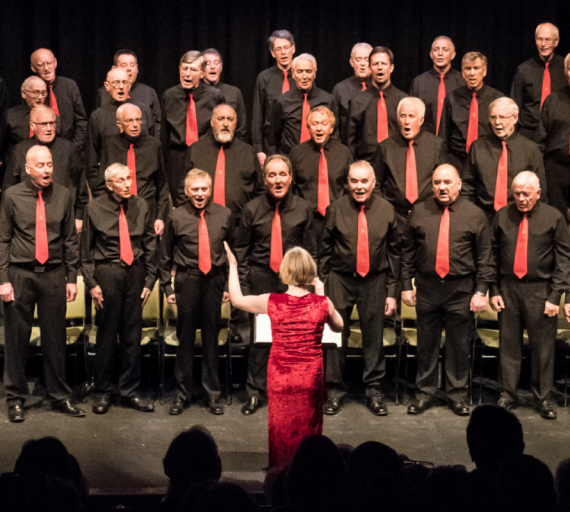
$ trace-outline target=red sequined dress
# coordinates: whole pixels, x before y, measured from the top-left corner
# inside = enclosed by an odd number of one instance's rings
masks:
[[[268,313],[271,320],[272,332],[272,346],[268,363],[267,374],[269,458],[269,467],[280,466],[290,463],[298,445],[304,437],[314,434],[322,434],[324,393],[322,349],[321,345],[324,326],[328,318],[328,302],[326,297],[309,293],[301,297],[285,294],[271,294],[268,301]]]

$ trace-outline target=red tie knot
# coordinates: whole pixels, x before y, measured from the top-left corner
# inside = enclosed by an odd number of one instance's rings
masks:
[[[506,147],[506,141],[503,140],[502,143],[503,148],[505,149]]]
[[[38,195],[41,199],[42,195],[43,190],[42,192],[42,190],[38,190]]]
[[[367,206],[363,203],[360,207],[361,212],[364,212],[365,206]]]
[[[475,92],[473,92],[473,99],[476,99],[477,95],[477,93]]]
[[[549,65],[549,64],[547,61],[545,64],[545,68],[548,69]]]
[[[443,81],[445,76],[444,74],[440,74],[440,80]]]
[[[134,144],[130,144],[129,149],[129,150],[133,150],[134,146]]]
[[[282,72],[284,73],[284,79],[287,79],[288,74],[287,71]]]
[[[411,149],[413,145],[413,140],[409,140],[409,148]]]

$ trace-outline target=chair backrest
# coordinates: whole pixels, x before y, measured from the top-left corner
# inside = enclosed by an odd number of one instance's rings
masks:
[[[566,316],[564,311],[565,299],[565,295],[564,293],[561,297],[559,308],[558,321],[558,329],[570,330],[570,323],[566,320]]]
[[[159,281],[157,280],[143,310],[143,319],[148,319],[152,320],[160,318],[160,288]]]
[[[85,291],[85,287],[82,275],[77,275],[77,288],[78,290],[76,299],[72,302],[67,302],[66,307],[66,319],[80,319],[85,320],[86,312]],[[38,315],[37,304],[34,310],[34,319],[38,319]]]

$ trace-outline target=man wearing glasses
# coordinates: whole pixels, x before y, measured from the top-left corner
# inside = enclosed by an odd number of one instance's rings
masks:
[[[31,55],[31,70],[46,83],[48,96],[46,102],[54,111],[61,121],[61,129],[58,134],[73,143],[78,150],[82,151],[86,140],[87,118],[79,90],[76,82],[68,78],[56,76],[57,60],[49,49],[40,48]]]
[[[470,197],[485,213],[491,226],[496,211],[513,201],[511,184],[515,176],[526,170],[534,172],[540,180],[540,186],[543,192],[542,201],[546,201],[546,181],[542,156],[538,145],[514,130],[519,118],[519,108],[513,100],[505,97],[497,99],[490,104],[489,111],[489,119],[494,133],[481,137],[473,142],[465,170],[462,193]]]
[[[140,339],[142,326],[142,310],[156,281],[156,239],[146,200],[132,194],[133,184],[130,168],[115,162],[106,169],[105,176],[107,191],[95,199],[86,207],[80,250],[80,269],[97,310],[96,322],[97,330],[93,413],[104,414],[108,412],[114,387],[112,382],[113,368],[116,360],[117,336],[119,337],[121,368],[118,384],[121,405],[143,412],[154,412],[154,405],[137,394],[141,379]]]

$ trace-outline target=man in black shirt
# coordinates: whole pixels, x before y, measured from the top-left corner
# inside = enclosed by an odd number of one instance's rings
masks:
[[[386,366],[383,347],[383,327],[385,315],[391,315],[396,306],[396,287],[399,276],[399,241],[396,234],[396,223],[394,209],[386,200],[373,193],[375,183],[374,170],[368,162],[360,161],[350,165],[348,177],[349,194],[342,197],[329,206],[326,214],[325,225],[319,247],[318,265],[321,278],[325,281],[326,292],[343,319],[342,348],[328,351],[325,384],[327,399],[324,409],[325,414],[333,415],[339,413],[346,392],[343,377],[350,327],[350,319],[354,306],[357,305],[362,335],[362,346],[364,365],[363,380],[366,388],[367,406],[374,415],[383,416],[388,414],[382,387]]]
[[[31,179],[10,188],[3,194],[0,218],[0,298],[4,301],[5,325],[5,337],[4,386],[7,396],[9,422],[24,422],[24,402],[29,393],[25,370],[34,312],[36,304],[40,329],[46,391],[54,408],[65,414],[76,417],[85,416],[84,412],[73,404],[71,390],[65,381],[66,333],[65,329],[66,303],[74,301],[77,294],[77,274],[78,252],[72,200],[67,188],[52,183],[53,164],[49,149],[44,146],[34,146],[28,152],[26,158],[26,169]]]
[[[71,142],[56,135],[56,116],[52,109],[45,105],[38,105],[31,110],[30,117],[30,126],[35,136],[27,139],[15,146],[11,154],[7,171],[4,178],[3,191],[16,184],[29,180],[29,176],[26,170],[26,154],[31,147],[38,145],[47,147],[52,155],[53,171],[52,179],[54,183],[64,186],[69,190],[74,206],[76,228],[79,233],[82,228],[84,207],[88,203],[89,199],[85,175],[85,168],[82,164],[78,150]]]
[[[332,91],[335,108],[334,114],[336,121],[336,128],[340,136],[341,142],[346,145],[347,139],[349,108],[350,100],[360,92],[366,90],[370,85],[370,76],[369,55],[372,50],[372,46],[367,43],[357,43],[352,49],[349,62],[354,71],[352,76],[335,85]]]
[[[386,47],[378,46],[371,51],[369,58],[371,73],[371,86],[355,95],[349,102],[349,116],[347,138],[347,143],[356,161],[361,159],[371,162],[376,151],[378,144],[389,136],[399,131],[397,116],[397,108],[399,101],[408,95],[391,85],[391,75],[394,69],[394,57],[392,51]]]
[[[94,197],[108,194],[108,183],[101,170],[114,163],[120,163],[128,166],[131,170],[132,183],[130,189],[131,195],[140,197],[146,201],[149,211],[148,219],[152,226],[156,235],[162,235],[169,205],[168,190],[164,169],[163,156],[160,141],[142,130],[142,116],[140,108],[127,102],[118,108],[116,114],[117,124],[121,133],[106,137],[103,141],[102,152],[98,175],[89,177],[89,183]]]
[[[433,68],[415,78],[412,82],[410,90],[410,95],[421,99],[424,103],[426,108],[425,121],[422,129],[438,136],[441,122],[444,102],[446,96],[459,87],[465,85],[465,81],[461,73],[451,67],[451,62],[456,56],[455,47],[451,39],[446,36],[439,36],[434,41],[430,52],[430,56],[433,62]]]
[[[324,218],[328,205],[344,195],[347,182],[348,170],[353,158],[349,149],[331,136],[335,127],[335,118],[331,110],[323,106],[319,106],[312,109],[307,117],[307,125],[311,139],[296,146],[291,150],[290,159],[293,170],[294,192],[310,203],[313,209],[313,220],[311,224],[311,232],[315,240],[319,240],[324,223]]]
[[[400,128],[400,132],[391,136],[380,144],[373,163],[377,181],[377,190],[381,191],[383,197],[394,206],[399,238],[403,235],[407,220],[414,203],[424,201],[433,196],[432,177],[434,169],[445,162],[445,144],[442,139],[422,129],[425,117],[425,106],[421,99],[415,98],[404,98],[398,105],[398,121]]]
[[[81,239],[80,267],[97,312],[96,318],[97,330],[93,413],[104,414],[108,412],[113,388],[112,377],[117,355],[116,341],[119,337],[121,368],[118,384],[121,404],[148,413],[154,410],[154,406],[137,395],[141,380],[140,340],[142,328],[142,311],[156,280],[157,261],[155,236],[146,201],[132,194],[133,181],[128,167],[115,162],[105,170],[107,193],[96,198],[86,207],[83,233]]]
[[[265,70],[258,75],[255,86],[252,123],[252,133],[253,147],[263,168],[269,149],[269,136],[271,116],[274,102],[280,96],[296,86],[291,78],[291,66],[295,49],[295,42],[292,34],[286,30],[277,30],[272,33],[268,40],[269,49],[272,55],[276,60],[276,65]]]
[[[401,245],[402,263],[402,300],[409,307],[417,307],[417,364],[416,397],[407,410],[409,414],[421,414],[431,405],[437,389],[438,375],[438,361],[442,330],[445,329],[445,353],[446,391],[450,407],[456,415],[464,416],[470,413],[466,403],[470,342],[473,330],[473,312],[485,311],[487,304],[486,294],[493,277],[490,228],[483,212],[466,199],[460,196],[461,182],[457,169],[446,164],[438,167],[433,173],[433,186],[434,198],[414,205]],[[414,277],[417,293],[413,288]]]
[[[237,119],[236,136],[245,142],[249,142],[249,138],[247,126],[247,117],[244,103],[241,91],[237,87],[221,82],[220,77],[223,67],[223,62],[220,54],[214,47],[203,51],[203,56],[206,63],[204,81],[209,85],[221,91],[225,99],[225,103],[231,106],[236,111]]]
[[[50,50],[42,48],[35,51],[31,56],[31,70],[46,82],[48,95],[46,102],[54,111],[59,118],[61,127],[57,134],[72,142],[79,152],[83,150],[85,142],[88,122],[80,93],[76,82],[68,78],[56,76],[57,60]]]
[[[443,117],[439,135],[447,142],[448,154],[448,162],[454,166],[462,177],[472,142],[478,138],[493,133],[488,118],[488,109],[491,102],[500,97],[504,96],[501,92],[486,85],[484,81],[487,71],[487,58],[479,52],[469,52],[462,58],[462,73],[467,85],[456,88],[451,94],[447,94],[444,102]]]
[[[500,406],[508,409],[515,408],[517,400],[517,388],[520,374],[523,340],[523,329],[527,329],[531,356],[531,387],[537,400],[538,411],[543,419],[556,419],[556,404],[551,395],[554,377],[554,359],[558,312],[561,296],[570,289],[570,238],[565,220],[556,209],[539,201],[541,193],[538,177],[530,172],[522,172],[516,176],[512,183],[514,203],[498,211],[494,221],[492,246],[496,269],[495,283],[490,287],[491,307],[499,313],[500,341],[499,345],[502,383]],[[570,304],[565,304],[566,317],[570,315]]]
[[[137,56],[132,50],[125,49],[117,51],[114,57],[114,64],[112,68],[119,68],[125,70],[129,77],[131,84],[129,94],[129,101],[132,103],[147,105],[152,112],[154,124],[154,133],[156,137],[160,138],[161,117],[161,106],[155,89],[138,81],[137,78],[139,73]],[[112,103],[113,99],[104,86],[97,90],[96,103],[97,108],[107,104]]]
[[[464,176],[462,194],[470,197],[485,213],[491,225],[496,212],[513,200],[511,185],[513,178],[522,171],[528,170],[534,172],[541,182],[541,189],[546,190],[546,181],[542,156],[538,145],[515,131],[515,127],[519,118],[519,109],[517,105],[512,99],[504,97],[493,101],[490,106],[489,117],[493,133],[479,138],[473,144],[468,158]],[[542,199],[546,200],[546,193]]]
[[[528,60],[517,67],[511,87],[511,96],[519,107],[520,111],[519,133],[533,140],[539,125],[540,113],[545,99],[552,92],[557,92],[564,89],[567,84],[563,57],[556,54],[555,50],[559,42],[559,29],[551,23],[543,23],[537,26],[535,33],[535,41],[538,51],[538,55]]]
[[[316,257],[316,240],[311,234],[311,226],[313,214],[311,205],[303,199],[294,195],[290,189],[292,182],[292,173],[291,164],[287,157],[280,155],[273,155],[267,158],[264,171],[266,192],[249,202],[244,208],[241,223],[238,230],[234,249],[238,263],[238,268],[242,288],[255,295],[266,293],[284,293],[288,287],[281,282],[278,273],[282,258],[287,250],[296,246],[300,246],[308,250],[312,257]],[[266,393],[267,363],[270,350],[262,345],[254,345],[254,339],[251,335],[246,387],[248,398],[242,409],[242,414],[251,415],[260,407],[262,395]]]
[[[177,190],[180,182],[184,180],[184,162],[187,148],[210,132],[212,112],[215,106],[224,102],[224,96],[220,91],[208,85],[203,82],[205,66],[205,62],[201,53],[197,51],[189,51],[182,56],[179,68],[180,84],[168,89],[163,95],[163,125],[161,131],[162,145],[165,157],[168,181],[172,199],[176,207],[178,203]]]
[[[288,155],[293,147],[308,140],[310,136],[307,128],[306,119],[311,108],[321,105],[333,109],[333,96],[318,88],[314,82],[316,77],[317,69],[316,59],[311,54],[301,54],[293,60],[292,69],[292,75],[296,86],[276,99],[273,108],[270,132],[270,142],[269,153]],[[338,138],[336,133],[334,138]]]
[[[201,327],[202,351],[202,384],[207,394],[207,408],[213,414],[223,414],[224,410],[219,400],[221,391],[218,370],[218,336],[221,325],[221,304],[230,298],[225,290],[227,279],[227,257],[223,244],[224,240],[231,246],[234,222],[230,210],[211,201],[212,180],[204,170],[192,169],[186,177],[186,194],[191,199],[169,213],[160,247],[160,258],[159,269],[160,281],[169,303],[176,303],[178,307],[176,331],[179,342],[175,365],[175,375],[177,394],[170,407],[170,414],[179,415],[189,406],[193,382],[193,358],[196,330]],[[175,265],[176,271],[174,285],[176,292],[172,289],[171,272]]]

